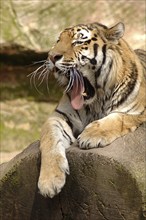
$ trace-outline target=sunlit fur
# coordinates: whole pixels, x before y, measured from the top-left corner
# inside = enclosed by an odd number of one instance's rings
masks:
[[[41,149],[42,160],[41,169],[38,185],[42,195],[51,197],[60,192],[65,182],[66,173],[70,172],[65,153],[65,149],[71,146],[77,140],[78,146],[83,149],[102,147],[108,145],[118,138],[136,129],[142,122],[146,121],[146,96],[145,91],[146,87],[146,83],[144,75],[145,70],[139,58],[123,38],[124,32],[124,23],[119,23],[110,28],[98,23],[84,25],[79,25],[66,29],[61,33],[57,42],[50,50],[48,55],[47,64],[39,77],[44,79],[46,73],[53,73],[55,77],[64,87],[64,94],[53,114],[49,118],[42,129],[40,149]]]

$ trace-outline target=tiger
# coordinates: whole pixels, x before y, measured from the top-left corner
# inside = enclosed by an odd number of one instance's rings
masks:
[[[44,124],[42,128],[40,140],[41,162],[40,173],[38,181],[38,189],[43,196],[52,198],[60,192],[65,184],[66,180],[66,175],[69,174],[69,166],[65,150],[75,144],[81,149],[89,149],[107,146],[117,139],[133,131],[146,121],[146,95],[145,91],[146,87],[145,70],[140,59],[135,52],[123,38],[125,27],[124,23],[120,22],[111,27],[95,22],[93,23],[81,24],[70,27],[61,32],[58,39],[52,48],[48,51],[48,57],[44,64],[44,68],[42,75],[53,74],[56,79],[64,90],[62,97],[54,111]]]

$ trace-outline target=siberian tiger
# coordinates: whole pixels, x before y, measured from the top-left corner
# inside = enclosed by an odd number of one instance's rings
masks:
[[[49,52],[47,61],[45,63],[45,68],[41,74],[53,73],[59,82],[65,88],[63,96],[55,110],[44,125],[42,129],[40,145],[41,155],[41,167],[38,185],[41,194],[51,198],[55,195],[60,192],[65,183],[66,174],[69,174],[69,167],[65,152],[65,149],[70,147],[75,141],[81,149],[87,149],[101,147],[108,145],[118,138],[137,128],[142,122],[146,121],[146,96],[145,91],[146,87],[146,83],[144,75],[144,69],[138,57],[123,38],[125,28],[123,23],[119,23],[110,28],[98,23],[86,24],[82,24],[65,29],[60,35],[56,43]]]

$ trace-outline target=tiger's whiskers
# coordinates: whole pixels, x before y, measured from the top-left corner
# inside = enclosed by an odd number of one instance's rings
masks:
[[[37,65],[37,63],[41,63],[44,62],[43,64],[34,71],[26,76],[29,77],[30,77],[30,82],[31,86],[35,86],[34,87],[39,94],[42,94],[38,88],[43,82],[45,79],[46,77],[47,79],[48,80],[49,73],[50,73],[48,68],[47,67],[48,63],[49,65],[48,61],[44,60],[42,61],[35,62]],[[48,86],[48,82],[47,83],[47,91],[49,91]],[[39,83],[36,82],[38,81]]]
[[[46,83],[48,94],[49,92],[49,88],[48,84],[50,72],[48,66],[49,68],[49,61],[44,60],[46,61],[39,61],[35,63],[40,63],[44,62],[43,64],[34,71],[27,76],[30,77],[30,82],[31,86],[35,86],[34,87],[38,93],[42,94],[39,90],[39,88],[41,85],[45,80],[46,78]],[[60,72],[68,78],[68,83],[65,90],[64,89],[64,93],[68,93],[72,88],[75,83],[76,87],[76,89],[75,87],[76,92],[81,88],[85,87],[84,86],[84,82],[83,77],[79,71],[74,67],[66,67],[66,69],[65,69],[61,67],[58,71],[58,73]],[[83,92],[83,96],[85,95]]]

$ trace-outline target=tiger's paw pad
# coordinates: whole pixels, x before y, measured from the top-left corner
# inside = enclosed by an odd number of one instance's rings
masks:
[[[95,131],[90,130],[90,128],[87,128],[78,136],[77,141],[78,144],[80,149],[90,149],[94,148],[103,147],[109,144],[110,142],[110,140],[108,138],[101,134],[101,132]]]
[[[40,178],[38,183],[38,187],[41,195],[45,196],[43,197],[48,197],[52,198],[61,191],[61,190],[65,183],[65,174],[63,174],[59,176],[51,175],[47,178],[44,179]]]
[[[103,146],[100,144],[100,141],[95,140],[89,137],[88,138],[84,138],[84,140],[80,135],[77,140],[78,144],[80,149],[89,149],[101,147]]]
[[[60,192],[65,183],[66,178],[66,174],[69,174],[69,170],[68,163],[66,159],[64,159],[64,164],[61,165],[63,166],[52,166],[53,168],[51,170],[47,169],[43,169],[43,170],[40,175],[38,183],[38,187],[41,195],[45,196],[43,197],[48,197],[52,198]]]

